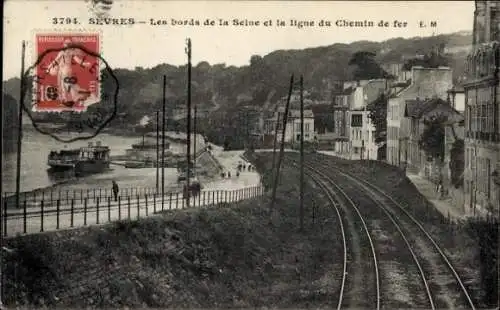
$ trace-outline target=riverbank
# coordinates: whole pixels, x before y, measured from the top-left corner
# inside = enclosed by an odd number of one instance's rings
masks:
[[[62,143],[57,141],[51,137],[32,130],[24,133],[22,144],[21,169],[20,178],[21,192],[31,192],[36,190],[40,191],[54,187],[58,189],[62,186],[61,190],[65,191],[64,184],[71,183],[81,180],[85,188],[86,178],[77,179],[65,176],[61,177],[52,175],[47,172],[47,160],[49,153],[53,150],[58,150],[68,148],[77,148],[85,146],[90,142],[100,142],[104,145],[109,146],[111,151],[111,157],[122,156],[126,154],[126,150],[130,148],[132,144],[136,144],[141,142],[141,137],[125,136],[116,136],[105,133],[101,133],[95,138],[88,140],[79,140],[72,143]],[[17,162],[16,153],[3,153],[2,172],[2,194],[6,193],[12,193],[16,191],[16,168]],[[171,143],[169,151],[181,154],[185,152],[186,145],[177,143]],[[198,149],[201,149],[204,144],[204,140],[198,138]],[[113,166],[111,172],[106,174],[111,179],[113,172],[117,168]],[[143,183],[137,183],[130,186],[141,187],[146,187]],[[149,183],[147,187],[156,187],[155,180],[153,183]],[[132,172],[130,177],[135,177],[138,172]],[[116,177],[120,177],[124,174],[120,171]],[[100,186],[108,187],[108,185],[100,183]]]
[[[285,308],[334,307],[341,278],[337,276],[342,264],[338,254],[342,247],[333,209],[322,205],[322,196],[313,195],[313,189],[306,185],[306,209],[317,213],[307,213],[304,233],[299,233],[297,225],[299,219],[298,176],[297,170],[284,168],[282,172],[285,179],[298,182],[287,182],[278,188],[274,226],[269,223],[267,209],[269,198],[258,198],[235,204],[206,209],[197,209],[167,212],[156,217],[132,221],[123,221],[106,226],[11,238],[6,246],[13,252],[4,256],[5,276],[5,302],[7,306],[15,304],[40,308],[71,307],[116,308],[133,307],[183,308],[274,307]],[[270,172],[270,161],[258,169]],[[326,222],[323,218],[333,219]]]

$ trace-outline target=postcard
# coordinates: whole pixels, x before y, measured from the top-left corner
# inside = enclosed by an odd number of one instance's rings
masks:
[[[0,250],[0,308],[172,308],[481,309],[498,307],[498,220],[500,212],[500,135],[499,82],[500,1],[327,1],[7,0],[4,6]]]

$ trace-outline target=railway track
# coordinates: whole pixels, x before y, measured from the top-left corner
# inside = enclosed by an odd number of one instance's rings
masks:
[[[347,260],[348,262],[347,253],[348,253],[347,246],[347,240],[344,226],[343,219],[340,212],[338,204],[334,197],[334,196],[325,181],[318,177],[310,174],[311,179],[323,190],[327,197],[329,201],[331,206],[335,209],[339,223],[343,246],[343,260],[342,275],[341,282],[338,295],[337,310],[341,309],[343,302],[346,283],[347,271]]]
[[[306,174],[318,184],[327,195],[332,205],[335,209],[341,226],[344,249],[344,270],[342,278],[342,286],[339,295],[337,309],[346,308],[367,308],[380,310],[381,306],[381,301],[379,269],[374,243],[370,234],[364,218],[355,204],[343,190],[339,187],[326,175],[308,167]],[[348,223],[352,240],[351,245],[354,259],[347,272],[347,248],[344,218],[351,218],[356,217],[361,221],[361,229],[364,233],[364,240],[358,234],[358,230],[353,220]],[[373,264],[368,263],[363,257],[361,243],[363,242],[369,246]],[[374,271],[375,285],[373,289],[366,287],[366,281],[370,281],[369,276],[371,275],[370,271]],[[350,283],[347,283],[346,278],[350,274]],[[351,214],[350,210],[354,210],[356,214]],[[297,162],[293,164],[297,167]],[[347,299],[344,295],[348,295]]]
[[[320,163],[321,171],[335,172],[336,178],[341,178],[343,182],[348,181],[358,188],[357,194],[361,190],[368,194],[375,203],[386,215],[394,225],[404,240],[417,266],[424,285],[426,294],[432,309],[443,308],[466,309],[475,309],[472,299],[456,270],[443,251],[426,230],[410,213],[389,195],[375,185],[367,181],[343,171],[331,163],[324,163],[324,160],[315,160],[316,164]]]

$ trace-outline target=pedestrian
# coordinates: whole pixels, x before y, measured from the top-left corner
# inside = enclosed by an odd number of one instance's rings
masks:
[[[442,197],[443,189],[443,183],[442,179],[440,179],[438,184],[437,187],[438,198],[441,198]]]
[[[115,180],[112,180],[112,189],[114,196],[114,200],[117,201],[119,191],[119,187]]]
[[[240,173],[238,170],[236,173],[236,177],[239,177]]]
[[[231,178],[231,174],[229,170],[227,173],[228,178]]]

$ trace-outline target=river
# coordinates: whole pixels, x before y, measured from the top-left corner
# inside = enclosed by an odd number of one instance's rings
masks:
[[[59,190],[75,190],[111,187],[111,180],[116,180],[121,188],[133,187],[152,188],[156,186],[156,168],[136,169],[129,169],[116,165],[111,165],[110,171],[80,178],[61,178],[57,180],[50,178],[47,172],[47,158],[50,151],[55,149],[70,148],[86,146],[90,141],[94,142],[101,141],[102,145],[110,146],[111,156],[125,154],[125,150],[133,144],[141,141],[141,137],[132,137],[116,136],[108,134],[101,134],[91,140],[78,141],[68,144],[61,143],[49,136],[41,134],[29,127],[24,132],[22,144],[21,169],[20,187],[22,192],[45,188],[53,188]],[[16,168],[16,153],[4,154],[4,159],[2,163],[2,192],[15,192]],[[177,169],[165,168],[165,184],[171,184],[177,181]],[[184,151],[186,145],[171,143],[170,150],[175,153]]]

